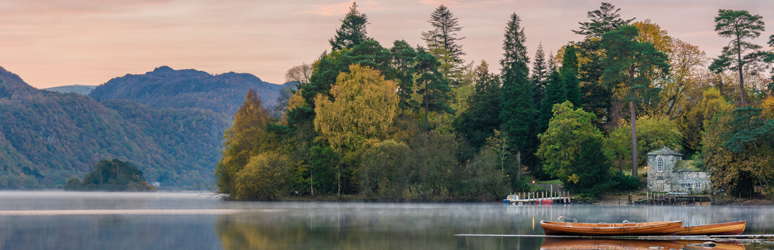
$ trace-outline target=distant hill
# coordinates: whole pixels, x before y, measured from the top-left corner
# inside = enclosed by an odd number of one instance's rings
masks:
[[[219,158],[223,132],[228,126],[222,113],[204,109],[185,109],[156,108],[129,100],[105,99],[99,102],[90,97],[73,93],[66,94],[35,89],[27,84],[18,76],[0,67],[0,189],[21,189],[62,188],[68,178],[82,176],[93,168],[95,163],[105,159],[117,159],[134,163],[150,181],[160,181],[162,190],[168,188],[194,188],[197,182],[211,181],[215,165]],[[163,84],[144,84],[138,80],[135,84],[154,88],[149,93],[163,92]],[[156,98],[176,98],[170,89],[165,96]],[[208,79],[207,74],[198,73],[202,79]],[[160,76],[147,76],[152,79],[161,80]],[[203,99],[192,102],[202,104]],[[161,75],[172,74],[174,70]],[[227,98],[223,97],[221,101],[226,102]]]
[[[49,91],[63,93],[68,93],[72,92],[77,93],[83,95],[88,95],[91,91],[97,87],[98,86],[90,85],[69,85],[65,86],[62,86],[43,89]]]
[[[274,105],[281,90],[291,84],[278,85],[265,82],[251,74],[233,72],[216,75],[212,75],[208,73],[191,69],[175,70],[167,66],[163,66],[141,75],[128,74],[122,77],[114,78],[94,89],[89,95],[96,100],[117,99],[127,99],[156,108],[198,108],[212,110],[226,115],[230,118],[237,110],[244,100],[245,95],[250,88],[255,89],[267,107]]]

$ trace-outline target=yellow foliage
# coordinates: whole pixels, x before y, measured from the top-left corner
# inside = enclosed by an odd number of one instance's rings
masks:
[[[763,118],[770,119],[774,119],[774,97],[770,96],[767,96],[763,101],[761,105],[762,110],[763,109],[761,114]]]
[[[282,124],[287,125],[287,114],[292,110],[298,107],[305,105],[305,101],[302,95],[302,90],[298,90],[289,98],[287,106],[285,110],[285,113],[282,114]]]
[[[236,195],[234,198],[238,200],[270,200],[275,199],[279,195],[286,178],[287,168],[294,163],[285,155],[274,152],[265,152],[251,158],[247,165],[237,174],[236,181]]]
[[[639,33],[636,39],[640,42],[649,42],[654,45],[657,50],[662,52],[666,54],[670,54],[672,50],[672,37],[668,36],[666,30],[662,30],[660,26],[654,23],[653,24],[649,18],[644,21],[639,21],[632,24],[634,26],[638,29]]]
[[[396,92],[397,86],[394,81],[385,80],[378,70],[377,70],[355,64],[350,66],[350,73],[341,73],[337,78],[336,83],[330,91],[333,101],[321,94],[315,97],[315,110],[316,116],[314,121],[315,129],[330,143],[333,148],[338,150],[347,149],[351,150],[359,147],[368,139],[377,139],[384,138],[389,127],[392,123],[398,107],[398,96]]]

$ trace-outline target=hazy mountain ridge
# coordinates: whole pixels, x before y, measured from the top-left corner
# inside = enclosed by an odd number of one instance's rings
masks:
[[[113,78],[104,84],[95,88],[89,95],[96,100],[115,99],[129,99],[155,108],[199,108],[212,110],[230,116],[234,114],[243,101],[248,89],[255,89],[266,106],[274,105],[281,89],[291,85],[287,83],[282,85],[268,83],[251,74],[231,72],[217,75],[213,75],[206,72],[191,69],[175,70],[167,66],[163,66],[141,75],[128,74],[122,77]]]
[[[99,102],[90,97],[73,93],[65,94],[36,89],[28,85],[18,76],[0,67],[0,167],[0,189],[13,189],[62,188],[66,179],[77,176],[82,177],[98,160],[115,158],[136,164],[145,174],[147,179],[162,181],[162,188],[172,186],[193,188],[196,181],[210,181],[216,163],[220,156],[222,133],[228,126],[222,113],[201,109],[184,109],[154,108],[128,100],[105,100]]]
[[[65,93],[69,93],[71,92],[83,95],[87,95],[98,86],[90,85],[65,85],[67,86],[62,86],[47,88],[43,90],[45,90],[54,92]]]

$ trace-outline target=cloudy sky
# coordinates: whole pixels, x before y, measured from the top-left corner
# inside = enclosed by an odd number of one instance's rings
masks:
[[[74,84],[97,85],[126,74],[141,74],[163,65],[178,69],[198,69],[214,74],[229,72],[251,73],[270,83],[283,83],[286,70],[303,62],[310,63],[325,50],[330,50],[328,42],[352,2],[333,0],[287,0],[283,1],[247,0],[0,0],[0,66],[19,75],[34,87],[41,88]],[[370,0],[357,2],[361,11],[369,16],[368,35],[388,47],[399,38],[415,45],[424,45],[420,33],[431,28],[427,21],[432,11],[441,4],[448,6],[463,28],[459,35],[466,37],[461,43],[468,62],[485,60],[498,72],[502,49],[503,31],[511,13],[516,13],[522,18],[530,57],[534,57],[538,43],[542,43],[546,52],[555,51],[565,43],[583,39],[571,31],[579,27],[578,22],[587,21],[587,11],[599,9],[600,1],[566,0],[519,1],[515,0],[465,1],[418,0]],[[765,45],[765,38],[774,33],[774,1],[691,0],[687,1],[663,0],[636,1],[632,0],[611,0],[623,18],[649,19],[668,31],[669,35],[698,46],[710,56],[716,56],[728,41],[715,33],[713,20],[719,9],[743,9],[763,16],[767,30],[755,43]]]

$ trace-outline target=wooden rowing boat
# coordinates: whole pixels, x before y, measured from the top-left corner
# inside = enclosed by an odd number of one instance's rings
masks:
[[[735,221],[737,222],[732,222],[713,224],[687,227],[683,227],[678,231],[677,235],[737,235],[741,234],[744,230],[746,226],[746,221]]]
[[[581,223],[561,222],[543,221],[540,224],[546,235],[589,235],[606,236],[629,235],[672,235],[677,233],[680,229],[682,225],[681,221],[652,222],[646,223]]]
[[[698,241],[692,241],[678,240],[674,241],[658,240],[634,240],[612,239],[585,239],[563,238],[546,238],[539,249],[544,250],[558,250],[571,249],[575,250],[582,249],[606,249],[610,250],[615,249],[628,250],[643,249],[641,250],[656,249],[702,249],[725,250],[744,250],[745,246],[738,242],[720,242]]]

